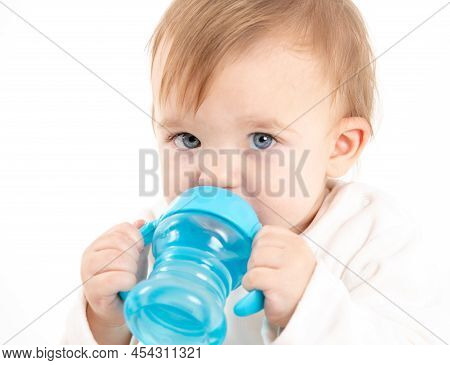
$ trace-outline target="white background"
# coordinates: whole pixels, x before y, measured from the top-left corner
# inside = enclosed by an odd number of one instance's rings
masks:
[[[138,150],[156,146],[149,118],[90,73],[0,3],[0,289],[0,342],[4,342],[80,284],[79,273],[81,253],[90,242],[113,224],[138,218],[140,211],[153,205],[156,198],[138,197]],[[448,170],[450,119],[449,115],[450,11],[449,6],[379,59],[378,74],[380,101],[376,115],[377,134],[350,178],[372,184],[390,193],[412,214],[422,232],[423,237],[443,274],[442,281],[449,278],[446,268],[450,259]],[[149,60],[145,47],[159,19],[171,1],[49,1],[0,0],[147,112],[152,104],[149,77]],[[446,1],[381,1],[355,0],[366,19],[376,55],[383,52],[444,5]],[[74,299],[72,294],[12,340],[12,344],[58,343],[68,309]],[[436,323],[430,324],[437,333],[440,325]]]

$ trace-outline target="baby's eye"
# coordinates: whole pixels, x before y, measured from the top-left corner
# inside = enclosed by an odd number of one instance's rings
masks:
[[[251,148],[256,149],[267,149],[277,142],[275,140],[270,134],[264,133],[253,133],[248,137],[250,138],[250,142]]]
[[[201,143],[199,139],[193,135],[189,133],[183,132],[184,133],[180,133],[174,137],[174,142],[176,146],[180,149],[186,150],[187,149],[193,149],[198,147],[202,144]]]

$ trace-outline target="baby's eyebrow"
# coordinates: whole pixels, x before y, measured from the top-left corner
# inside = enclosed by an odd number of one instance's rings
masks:
[[[285,131],[289,131],[284,123],[280,122],[277,118],[259,117],[261,116],[246,116],[235,119],[235,123],[243,128],[258,129],[268,130],[276,132]],[[162,127],[168,129],[181,126],[183,125],[183,121],[179,119],[175,118],[163,118],[158,124]]]
[[[236,121],[243,126],[245,126],[252,128],[262,128],[268,130],[283,131],[287,126],[276,118],[271,118],[263,117],[265,118],[249,116],[251,117],[246,117],[240,118]]]
[[[168,118],[163,118],[163,119],[159,121],[158,125],[163,128],[168,129],[179,126],[182,124],[182,121],[178,119]]]

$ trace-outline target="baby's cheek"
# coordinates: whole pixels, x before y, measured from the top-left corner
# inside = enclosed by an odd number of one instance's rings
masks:
[[[301,222],[308,217],[323,192],[326,171],[325,164],[313,154],[309,152],[297,152],[291,153],[284,163],[278,163],[272,164],[270,174],[265,174],[264,187],[258,197],[265,204],[259,203],[258,208],[260,219],[263,224],[270,224],[282,226],[288,228]]]
[[[296,197],[282,196],[278,197],[274,196],[263,196],[259,198],[265,203],[263,204],[259,203],[258,211],[257,213],[260,220],[263,225],[274,225],[284,227],[288,229],[302,221],[307,215],[309,210],[309,206]]]
[[[169,202],[186,190],[197,185],[198,183],[198,174],[197,167],[193,158],[187,153],[169,149],[160,150],[160,161],[161,181],[164,195],[167,201]]]

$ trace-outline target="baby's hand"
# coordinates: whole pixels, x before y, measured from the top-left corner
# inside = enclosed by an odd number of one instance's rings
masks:
[[[287,325],[293,313],[307,286],[316,266],[316,260],[311,250],[300,236],[283,227],[265,225],[254,238],[252,252],[248,264],[248,271],[244,277],[242,283],[243,287],[248,290],[258,289],[263,291],[265,296],[264,310],[268,321],[283,328]]]
[[[125,344],[129,343],[131,336],[125,324],[123,313],[123,303],[118,295],[118,291],[129,291],[145,275],[147,268],[147,259],[148,247],[144,250],[144,242],[139,229],[146,221],[138,220],[132,224],[128,223],[118,224],[104,233],[91,244],[85,251],[82,258],[81,275],[84,287],[84,293],[88,303],[86,313],[91,330],[97,342],[101,344]]]

